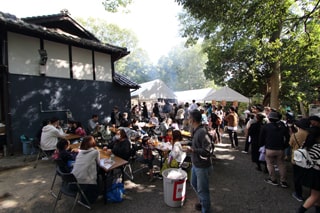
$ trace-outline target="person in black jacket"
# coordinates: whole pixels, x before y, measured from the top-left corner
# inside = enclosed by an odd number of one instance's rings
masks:
[[[117,156],[123,159],[128,161],[130,159],[131,153],[131,144],[124,129],[120,129],[120,139],[115,142],[112,149],[112,153]]]
[[[269,177],[265,181],[272,185],[278,185],[276,178],[275,167],[273,166],[277,165],[279,169],[280,177],[280,186],[287,189],[288,185],[286,179],[286,170],[284,158],[284,149],[288,146],[290,137],[288,128],[285,125],[280,119],[280,114],[277,112],[270,112],[269,116],[268,116],[270,123],[264,125],[261,130],[260,137],[260,146],[265,146],[266,151],[266,155],[265,157],[269,174]]]
[[[69,147],[70,143],[68,140],[64,139],[60,139],[57,144],[58,156],[57,162],[59,167],[61,171],[67,173],[71,172],[76,156],[77,155],[79,151],[78,149],[74,149],[70,150]]]

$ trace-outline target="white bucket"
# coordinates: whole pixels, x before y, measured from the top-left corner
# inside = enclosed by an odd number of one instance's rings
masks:
[[[179,207],[183,206],[185,198],[186,190],[186,186],[187,174],[184,170],[180,169],[172,168],[171,168],[164,170],[162,173],[163,179],[164,199],[165,203],[169,206],[172,207]]]

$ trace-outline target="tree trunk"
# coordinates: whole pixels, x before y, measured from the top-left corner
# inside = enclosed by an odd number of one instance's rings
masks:
[[[302,101],[299,101],[300,109],[302,117],[306,118],[307,116],[304,106]]]
[[[281,79],[280,74],[280,61],[276,62],[271,65],[272,72],[273,71],[271,76],[270,79],[270,107],[275,109],[279,109],[280,103],[279,99],[280,83]]]
[[[281,78],[280,71],[280,59],[270,64],[272,72],[270,79],[270,107],[272,108],[279,109],[280,105],[279,96]],[[280,36],[282,28],[282,23],[283,22],[279,21],[277,28],[272,34],[269,41],[271,43],[275,42],[280,39]],[[277,57],[279,56],[274,56]]]

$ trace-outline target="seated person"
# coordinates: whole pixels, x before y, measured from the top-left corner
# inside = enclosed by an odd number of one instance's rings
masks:
[[[123,126],[121,126],[117,129],[121,129],[119,130],[123,129],[127,135],[128,140],[131,142],[131,140],[136,140],[136,138],[140,138],[140,134],[136,131],[131,128],[131,124],[128,120],[127,122],[123,123]]]
[[[113,144],[112,153],[117,156],[127,161],[130,159],[131,155],[131,143],[128,138],[126,133],[122,128],[120,131],[120,136],[119,140],[118,140]]]
[[[120,129],[117,129],[114,136],[113,136],[111,140],[108,144],[107,147],[108,149],[112,149],[114,145],[120,138]]]
[[[149,136],[144,136],[142,139],[143,157],[143,163],[146,163],[148,165],[150,178],[150,179],[148,180],[153,181],[153,163],[154,157],[152,153],[152,151],[154,148],[152,144]]]
[[[172,138],[173,140],[172,136],[173,130],[174,129],[171,128],[167,129],[166,135],[163,137],[162,138],[164,142],[172,142]]]
[[[84,192],[87,197],[90,204],[93,204],[96,200],[99,194],[99,190],[97,178],[97,167],[99,163],[100,156],[99,152],[96,148],[95,150],[96,144],[94,137],[90,136],[85,136],[80,146],[80,151],[76,158],[72,171],[77,180]],[[80,200],[84,203],[86,203],[84,199]]]
[[[171,118],[167,118],[162,122],[161,123],[159,129],[161,133],[161,136],[165,136],[167,131],[171,126],[172,122],[172,119]]]
[[[68,120],[67,127],[67,131],[66,129],[65,133],[70,134],[75,134],[74,122],[76,122],[72,120]]]
[[[110,141],[112,138],[112,133],[110,129],[110,126],[106,125],[101,125],[99,129],[99,133],[100,133],[103,140],[106,141]]]
[[[62,129],[59,125],[59,121],[58,118],[52,118],[48,124],[42,128],[41,138],[40,139],[40,143],[41,149],[45,151],[49,154],[51,155],[54,151],[56,148],[58,140],[58,138],[64,138],[65,136],[65,134]]]
[[[139,133],[143,134],[142,135],[146,134],[146,133],[141,127],[139,124],[139,120],[135,119],[133,119],[132,122],[132,129]]]
[[[149,118],[149,123],[154,125],[157,126],[159,125],[159,122],[158,117],[156,117],[155,113],[152,113],[150,119]]]
[[[99,124],[98,122],[99,118],[98,115],[94,114],[90,120],[89,118],[87,129],[87,131],[88,129],[87,134],[92,134],[96,131],[97,131],[98,126],[99,128]]]
[[[78,149],[74,149],[70,150],[69,147],[70,143],[69,140],[64,139],[60,139],[57,144],[58,155],[58,159],[61,160],[58,164],[58,167],[59,165],[61,171],[65,173],[70,173],[73,167],[73,164],[77,155],[79,151]]]
[[[75,122],[74,121],[75,134],[79,135],[83,137],[86,136],[86,133],[82,126],[81,122],[77,122],[79,121]]]
[[[162,168],[161,169],[161,175],[163,171],[168,168],[178,168],[180,163],[182,163],[184,160],[186,156],[186,152],[183,152],[182,147],[180,141],[182,141],[182,136],[180,131],[179,130],[175,130],[172,132],[172,136],[173,138],[171,143],[172,145],[172,149],[165,161]]]
[[[123,112],[122,114],[122,118],[120,120],[120,126],[128,125],[125,123],[129,122],[130,123],[129,119],[128,118],[128,113],[127,112]]]

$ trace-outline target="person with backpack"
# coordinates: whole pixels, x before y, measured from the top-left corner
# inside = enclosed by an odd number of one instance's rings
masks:
[[[292,133],[290,138],[289,145],[291,146],[292,152],[291,161],[292,165],[293,177],[294,187],[294,191],[292,195],[297,201],[301,202],[303,201],[302,192],[302,181],[305,171],[305,169],[297,165],[296,164],[294,158],[294,151],[302,147],[309,133],[308,130],[310,127],[310,122],[308,118],[303,118],[297,121],[296,121],[294,125],[297,130],[297,132]]]
[[[309,134],[306,139],[303,147],[307,148],[308,152],[313,163],[313,168],[307,169],[305,174],[302,180],[302,184],[306,187],[310,188],[311,190],[309,197],[305,201],[299,208],[296,213],[303,213],[313,206],[315,205],[316,213],[320,213],[320,117],[316,116],[310,116],[309,119],[311,124],[311,128],[309,128]]]
[[[235,107],[231,106],[229,109],[229,113],[224,119],[227,123],[227,129],[231,145],[232,148],[238,148],[238,139],[237,130],[239,119],[238,115],[236,112],[236,111]]]
[[[200,202],[195,205],[195,209],[204,213],[209,213],[211,208],[211,204],[209,186],[209,178],[212,171],[212,166],[210,157],[212,150],[211,140],[209,135],[207,129],[201,124],[202,116],[200,111],[196,109],[190,112],[189,118],[189,122],[193,129],[192,137],[192,146],[186,151],[191,153],[192,167],[191,180],[191,184],[195,191],[197,195]]]

